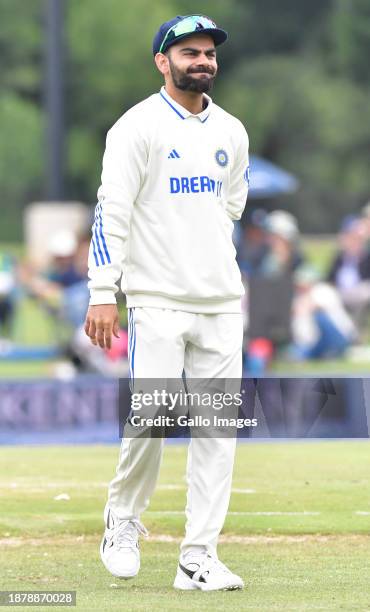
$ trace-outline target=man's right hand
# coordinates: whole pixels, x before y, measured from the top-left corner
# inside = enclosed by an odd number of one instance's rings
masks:
[[[119,314],[116,304],[102,304],[89,306],[86,317],[84,328],[86,334],[94,345],[98,345],[102,348],[110,349],[112,344],[112,332],[116,338],[119,338]]]

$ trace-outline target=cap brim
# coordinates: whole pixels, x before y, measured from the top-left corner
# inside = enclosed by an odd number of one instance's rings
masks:
[[[198,30],[194,32],[188,33],[178,36],[173,40],[170,41],[168,45],[165,46],[163,52],[172,46],[179,43],[182,40],[193,36],[205,34],[210,36],[214,40],[215,46],[219,46],[227,40],[228,36],[227,32],[221,29],[217,28],[203,28],[205,29]]]

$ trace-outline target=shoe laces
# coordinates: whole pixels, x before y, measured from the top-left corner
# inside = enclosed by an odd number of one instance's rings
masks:
[[[118,549],[127,548],[136,548],[138,539],[138,534],[143,534],[146,538],[149,534],[143,524],[137,519],[133,519],[131,520],[126,520],[120,521],[118,525],[115,529],[116,543]]]
[[[185,565],[197,564],[199,567],[199,574],[202,575],[206,572],[208,572],[216,570],[217,573],[225,573],[230,574],[230,571],[217,557],[205,552],[202,554],[191,556],[190,554],[188,560],[184,559]]]

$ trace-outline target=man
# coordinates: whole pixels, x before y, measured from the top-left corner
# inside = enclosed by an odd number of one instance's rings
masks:
[[[242,328],[241,299],[243,288],[232,242],[233,220],[239,219],[245,206],[248,188],[248,137],[241,123],[212,102],[208,95],[217,72],[216,46],[226,41],[227,34],[206,16],[179,16],[161,25],[153,41],[154,60],[166,83],[161,90],[125,113],[108,133],[90,253],[90,282],[91,300],[86,319],[85,331],[93,343],[103,348],[110,347],[112,334],[118,335],[118,314],[115,302],[116,284],[122,272],[122,289],[126,295],[129,312],[130,346],[129,357],[132,380],[181,378],[184,369],[187,378],[240,378],[242,373]],[[243,581],[219,561],[216,553],[217,539],[224,522],[229,502],[236,439],[207,437],[191,440],[188,457],[188,488],[186,535],[182,545],[174,588],[210,590],[243,588]],[[116,477],[111,481],[105,515],[106,529],[101,548],[101,557],[106,568],[115,576],[126,578],[135,576],[139,570],[138,534],[145,531],[138,518],[146,508],[157,479],[163,444],[160,438],[127,438],[123,440]]]

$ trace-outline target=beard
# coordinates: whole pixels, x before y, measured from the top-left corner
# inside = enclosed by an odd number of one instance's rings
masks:
[[[168,56],[171,75],[174,85],[179,89],[183,91],[187,91],[199,93],[207,93],[212,89],[215,78],[215,73],[210,71],[210,69],[205,67],[197,67],[197,73],[208,73],[210,76],[200,78],[192,77],[192,74],[195,74],[195,71],[189,72],[190,71],[185,72],[177,68],[169,56]]]

